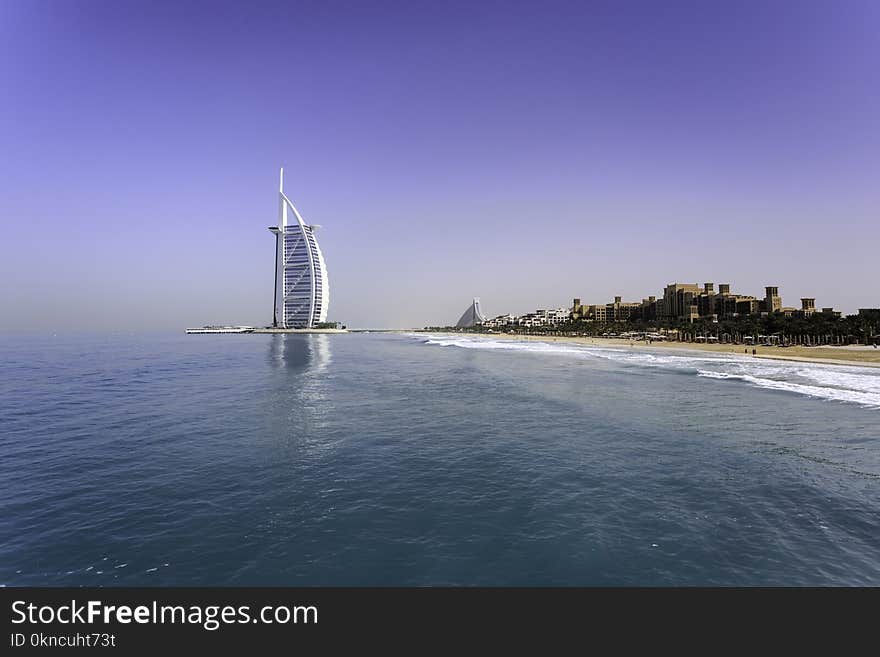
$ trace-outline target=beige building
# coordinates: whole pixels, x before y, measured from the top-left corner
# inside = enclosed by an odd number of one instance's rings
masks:
[[[572,318],[598,322],[621,321],[627,320],[634,316],[639,314],[642,306],[641,302],[623,302],[621,296],[615,296],[614,301],[606,304],[582,304],[580,298],[574,298],[570,313]]]
[[[622,302],[622,296],[616,296],[613,302],[606,305],[606,316],[615,321],[622,321],[627,320],[641,307],[641,303],[631,302]]]
[[[664,290],[663,303],[664,317],[669,318],[691,318],[696,314],[698,317],[698,297],[703,290],[696,284],[673,283],[666,286]]]
[[[765,287],[765,295],[763,311],[768,313],[779,312],[782,310],[782,300],[778,293],[778,287],[773,286]]]
[[[714,283],[707,282],[702,285],[681,283],[668,284],[664,289],[662,298],[650,297],[637,303],[623,302],[619,295],[609,304],[584,305],[579,298],[574,298],[570,314],[571,318],[599,322],[622,321],[635,318],[646,320],[665,319],[682,319],[693,321],[702,318],[710,318],[714,321],[725,318],[763,313],[782,313],[789,316],[794,315],[810,316],[816,312],[815,298],[803,298],[801,309],[783,307],[777,286],[765,286],[765,296],[761,299],[749,295],[733,294],[729,283],[719,283],[717,293]],[[823,308],[823,312],[835,313],[832,309]]]

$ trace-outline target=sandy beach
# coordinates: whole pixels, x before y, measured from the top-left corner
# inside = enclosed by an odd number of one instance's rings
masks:
[[[695,351],[706,351],[722,353],[733,353],[751,357],[842,365],[850,365],[868,367],[880,367],[880,349],[869,346],[857,345],[833,347],[829,346],[815,347],[795,346],[783,347],[751,346],[727,344],[711,344],[653,341],[649,344],[643,341],[631,341],[626,339],[527,335],[499,333],[454,333],[450,332],[443,335],[450,335],[479,338],[548,342],[567,342],[595,346],[624,347],[636,349],[653,348]],[[756,353],[752,355],[753,348]]]

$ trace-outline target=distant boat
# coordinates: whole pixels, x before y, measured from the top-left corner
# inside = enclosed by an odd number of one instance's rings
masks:
[[[203,326],[205,327],[193,328],[186,328],[186,334],[219,334],[242,333],[251,333],[256,329],[251,326]]]

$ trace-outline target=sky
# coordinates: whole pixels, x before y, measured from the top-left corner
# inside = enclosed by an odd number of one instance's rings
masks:
[[[797,306],[802,295],[846,312],[880,305],[880,7],[875,0],[705,2],[655,1],[569,2],[126,2],[1,0],[0,16],[0,331],[177,329],[213,323],[264,325],[272,321],[274,238],[265,228],[276,223],[278,168],[285,166],[285,190],[307,222],[317,224],[331,286],[329,318],[353,327],[416,327],[454,323],[476,295],[489,315],[571,305],[574,296],[590,304],[660,295],[666,283],[730,282],[733,292],[762,296],[764,285],[778,285],[785,305]]]

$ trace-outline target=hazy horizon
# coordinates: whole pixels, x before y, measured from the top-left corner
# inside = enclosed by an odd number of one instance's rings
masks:
[[[660,295],[666,283],[730,283],[733,292],[762,297],[764,285],[777,285],[786,307],[807,296],[847,314],[880,305],[880,220],[880,4],[873,2],[747,2],[726,6],[694,2],[471,4],[376,3],[366,6],[337,3],[42,3],[8,0],[0,5],[0,79],[6,92],[0,107],[1,330],[163,330],[210,324],[268,325],[272,314],[274,238],[265,228],[277,222],[278,168],[285,167],[285,190],[308,223],[317,224],[330,282],[329,319],[362,328],[404,328],[453,324],[475,296],[489,316],[569,305],[575,296],[590,304]]]

